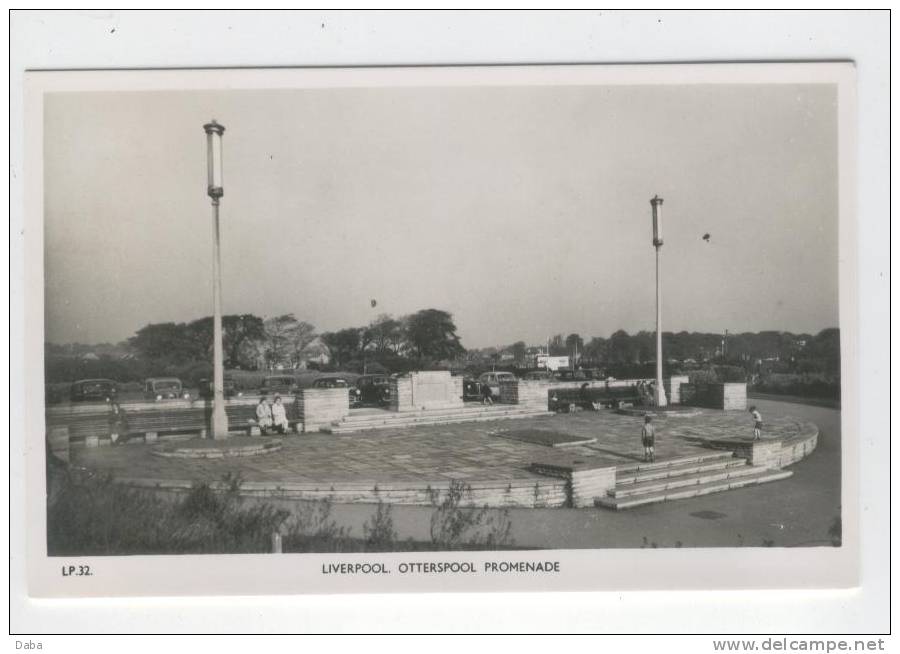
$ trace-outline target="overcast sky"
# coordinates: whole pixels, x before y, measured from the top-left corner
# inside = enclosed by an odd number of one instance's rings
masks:
[[[270,316],[291,312],[324,331],[365,324],[382,311],[399,316],[430,306],[452,312],[465,347],[541,342],[554,333],[608,336],[617,329],[654,330],[654,274],[650,197],[664,197],[663,330],[736,331],[773,329],[812,333],[838,324],[836,89],[826,85],[696,85],[567,87],[397,88],[189,92],[69,93],[48,94],[45,105],[45,340],[88,343],[123,340],[148,322],[187,321],[211,314],[211,210],[206,191],[206,141],[202,125],[213,117],[224,125],[225,193],[221,206],[224,312]]]

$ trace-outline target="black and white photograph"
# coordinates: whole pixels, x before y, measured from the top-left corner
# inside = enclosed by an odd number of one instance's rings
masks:
[[[160,640],[109,638],[113,634],[167,634],[167,651],[196,651],[198,634],[219,652],[248,647],[236,634],[607,634],[566,646],[681,651],[884,651],[890,631],[889,220],[889,11],[631,10],[19,10],[10,11],[9,514],[10,649],[157,650]],[[373,651],[407,651],[392,638],[364,642]],[[545,644],[522,638],[503,644],[522,652]],[[429,650],[455,650],[452,639],[430,639]],[[341,646],[313,638],[303,649]]]
[[[848,168],[838,149],[848,138],[854,71],[847,63],[761,66],[554,67],[149,73],[34,74],[34,102],[40,111],[43,337],[43,421],[44,549],[53,558],[236,554],[321,554],[320,584],[350,577],[388,583],[414,575],[477,575],[499,583],[520,571],[558,579],[561,549],[600,558],[608,551],[717,549],[733,558],[754,550],[799,550],[827,558],[847,547],[847,470],[842,464],[856,436],[842,432],[842,338],[851,307],[839,303],[841,203],[849,197]],[[833,571],[848,583],[856,573],[849,562]],[[92,574],[79,564],[65,574]]]

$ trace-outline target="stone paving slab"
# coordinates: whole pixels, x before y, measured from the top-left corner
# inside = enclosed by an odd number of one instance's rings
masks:
[[[118,477],[217,481],[226,473],[238,473],[246,481],[311,483],[412,482],[440,479],[465,479],[469,481],[505,481],[542,478],[527,468],[533,463],[553,456],[553,447],[498,437],[499,432],[527,429],[569,434],[584,438],[596,438],[596,442],[566,447],[566,454],[589,460],[591,467],[614,466],[642,460],[641,418],[619,415],[609,410],[486,423],[473,423],[389,429],[342,435],[316,433],[286,436],[280,452],[249,458],[208,460],[170,460],[151,455],[152,445],[73,449],[73,464],[110,472]],[[695,418],[659,418],[654,421],[657,428],[656,451],[657,461],[710,451],[687,439],[752,436],[753,421],[746,412],[705,411]],[[802,421],[788,417],[765,416],[764,438],[788,438],[800,432]]]

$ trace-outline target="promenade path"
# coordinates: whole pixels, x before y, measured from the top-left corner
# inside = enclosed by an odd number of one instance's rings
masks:
[[[375,483],[449,480],[476,481],[542,478],[527,469],[531,463],[561,454],[561,449],[515,439],[517,432],[530,437],[539,431],[597,440],[593,443],[564,447],[564,453],[596,466],[619,465],[641,460],[643,451],[640,441],[642,418],[625,416],[607,410],[514,420],[375,430],[338,435],[320,433],[285,436],[282,451],[253,457],[217,459],[166,459],[152,455],[153,445],[138,443],[115,447],[73,449],[72,456],[74,464],[112,473],[115,477],[191,481],[218,481],[227,473],[237,473],[246,481],[315,483],[319,484],[371,482]],[[704,411],[698,417],[657,417],[657,461],[691,455],[702,450],[688,439],[752,436],[752,420],[747,412]],[[798,417],[766,415],[764,436],[784,438],[797,434],[803,421]]]

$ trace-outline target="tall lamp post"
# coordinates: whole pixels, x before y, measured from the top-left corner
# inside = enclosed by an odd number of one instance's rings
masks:
[[[663,244],[661,229],[661,222],[663,199],[655,196],[650,201],[652,207],[653,225],[653,243],[656,253],[656,365],[655,400],[656,406],[666,406],[667,402],[662,377],[663,360],[662,355],[661,306],[659,264],[660,249]]]
[[[204,125],[204,129],[207,136],[208,192],[212,202],[213,232],[213,282],[214,300],[213,323],[213,405],[211,430],[213,439],[228,439],[228,421],[225,409],[224,392],[224,369],[222,319],[219,211],[220,198],[224,195],[223,182],[222,139],[225,128],[214,120]]]

